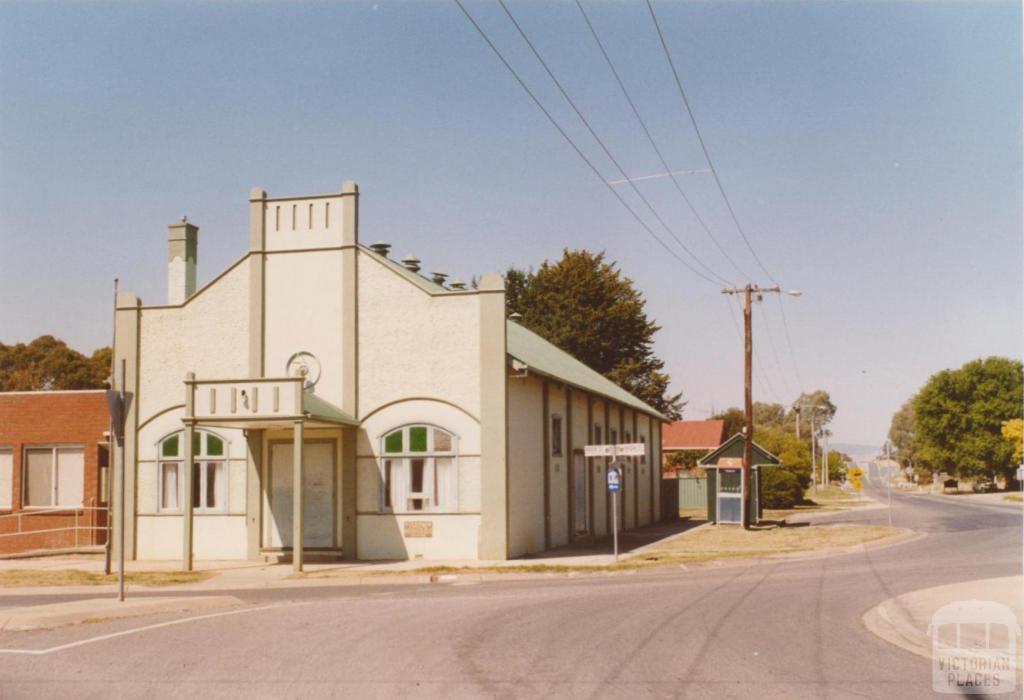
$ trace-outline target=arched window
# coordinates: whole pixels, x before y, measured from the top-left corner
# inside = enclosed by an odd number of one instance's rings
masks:
[[[193,442],[193,473],[192,506],[196,512],[222,512],[227,510],[227,450],[226,441],[216,434],[201,430],[195,430]],[[158,445],[159,468],[158,491],[158,504],[160,512],[178,512],[182,510],[184,482],[184,430],[165,437]]]
[[[381,490],[380,509],[384,512],[453,512],[458,510],[457,438],[443,429],[427,425],[411,425],[396,429],[381,438]]]

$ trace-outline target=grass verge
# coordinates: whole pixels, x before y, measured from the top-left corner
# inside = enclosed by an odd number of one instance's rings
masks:
[[[838,549],[882,540],[907,533],[904,529],[873,526],[830,525],[795,528],[783,527],[767,527],[751,530],[727,526],[703,529],[667,542],[662,545],[615,564],[599,565],[521,564],[502,566],[430,566],[414,569],[386,569],[358,572],[342,569],[331,569],[295,574],[289,578],[341,578],[365,576],[476,574],[592,573],[625,571],[671,565],[740,558],[749,558]]]
[[[117,583],[118,578],[116,574],[107,575],[102,573],[72,569],[66,570],[45,570],[17,569],[0,572],[0,587],[22,587],[100,585]],[[126,574],[126,583],[147,586],[160,586],[193,583],[209,579],[213,574],[208,572],[165,571],[167,572],[134,572]]]

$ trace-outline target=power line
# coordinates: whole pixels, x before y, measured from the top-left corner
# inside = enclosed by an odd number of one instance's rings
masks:
[[[750,242],[745,231],[738,218],[730,201],[716,169],[698,125],[683,86],[652,5],[651,0],[645,0],[664,52],[672,72],[674,80],[704,155],[720,193],[733,221],[747,248],[759,266],[774,284],[779,284],[763,264]]]
[[[646,232],[680,263],[699,277],[712,284],[717,286],[718,282],[692,266],[667,245],[607,181],[590,159],[588,158],[543,105],[479,25],[468,12],[460,0],[454,0],[455,3],[505,67],[564,139],[619,202]]]
[[[652,4],[651,0],[645,0],[648,9],[658,35],[662,48],[672,72],[674,80],[710,170],[729,213],[748,250],[760,268],[774,284],[778,285],[778,281],[767,269],[754,249],[730,201],[713,162],[694,115],[666,41]],[[800,376],[795,350],[791,340],[784,308],[780,297],[779,303],[786,340],[800,389],[803,391],[803,383]]]
[[[692,251],[686,245],[658,213],[629,176],[619,162],[593,128],[590,123],[569,95],[563,86],[510,11],[504,0],[497,1],[521,37],[569,105],[608,158],[628,183],[632,190],[671,237],[702,267],[709,273],[723,283],[730,284],[727,280],[719,275],[707,265]]]
[[[749,277],[739,267],[723,247],[698,212],[681,186],[676,175],[671,169],[668,164],[634,102],[582,4],[581,0],[576,0],[576,4],[589,30],[602,54],[622,93],[633,112],[651,146],[665,170],[670,176],[677,191],[702,228],[720,252],[738,273],[744,278]]]

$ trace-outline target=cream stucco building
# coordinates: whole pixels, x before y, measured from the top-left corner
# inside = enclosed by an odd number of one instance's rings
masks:
[[[608,532],[610,527],[605,458],[583,458],[582,447],[588,443],[646,442],[650,454],[626,460],[621,525],[629,529],[659,519],[661,414],[505,316],[503,278],[486,274],[475,290],[441,275],[421,276],[417,259],[392,260],[387,244],[361,245],[358,240],[359,192],[349,181],[338,194],[273,198],[257,188],[250,195],[249,251],[202,288],[196,289],[198,229],[186,221],[169,227],[168,304],[145,305],[131,292],[118,295],[115,328],[116,379],[129,395],[125,441],[125,554],[143,559],[253,559],[289,552],[298,566],[310,553],[354,559],[507,559]]]

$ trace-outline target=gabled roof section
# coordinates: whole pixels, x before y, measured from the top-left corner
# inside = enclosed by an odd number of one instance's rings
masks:
[[[526,365],[531,371],[599,395],[652,416],[663,422],[668,422],[668,418],[597,372],[543,338],[515,322],[507,320],[507,352],[510,357]]]
[[[715,467],[721,458],[742,459],[745,442],[745,437],[743,433],[736,433],[716,449],[704,456],[699,462],[700,466]],[[754,441],[752,445],[752,466],[776,466],[781,464],[781,460],[776,456],[766,450]]]
[[[662,435],[662,444],[664,450],[695,450],[699,449],[712,450],[721,445],[725,429],[725,420],[704,420],[702,421],[676,421],[664,427]]]

